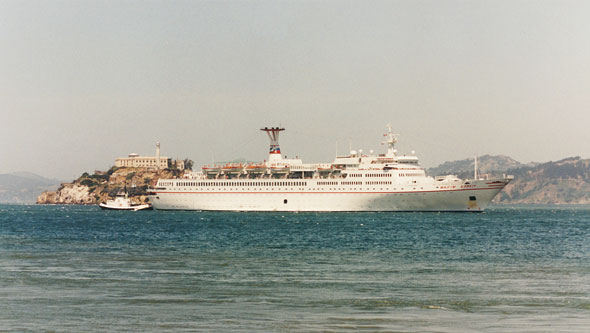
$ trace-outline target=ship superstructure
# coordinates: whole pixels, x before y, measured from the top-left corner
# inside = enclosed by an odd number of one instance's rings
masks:
[[[305,164],[299,158],[289,159],[282,157],[278,139],[284,128],[274,127],[260,129],[266,132],[270,140],[269,159],[260,163],[233,163],[204,165],[201,171],[186,174],[182,179],[159,179],[156,187],[149,190],[149,198],[154,208],[162,210],[272,211],[483,211],[491,201],[511,180],[511,176],[481,180],[477,175],[472,179],[460,179],[453,175],[438,177],[428,177],[415,154],[399,155],[394,147],[398,140],[388,125],[386,136],[387,152],[382,154],[365,154],[361,151],[351,151],[348,155],[336,157],[332,163]]]

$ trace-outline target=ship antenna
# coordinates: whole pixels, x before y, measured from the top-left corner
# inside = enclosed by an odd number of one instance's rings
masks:
[[[261,131],[265,131],[270,139],[270,143],[269,158],[268,160],[269,164],[275,163],[282,160],[282,158],[278,140],[279,140],[279,133],[285,130],[285,128],[279,127],[273,127],[269,128],[265,127],[260,129]]]
[[[398,134],[393,134],[391,124],[390,122],[387,126],[388,133],[385,134],[386,138],[387,136],[387,140],[386,142],[388,146],[387,152],[387,156],[390,157],[394,157],[395,155],[394,145],[398,142],[396,136],[400,135]]]
[[[475,155],[474,158],[474,179],[477,180],[478,178],[478,170],[477,159],[477,155]]]

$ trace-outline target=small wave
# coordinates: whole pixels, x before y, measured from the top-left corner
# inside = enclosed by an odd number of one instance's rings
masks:
[[[449,309],[442,306],[436,305],[424,305],[423,308],[428,309],[446,310],[450,310]]]

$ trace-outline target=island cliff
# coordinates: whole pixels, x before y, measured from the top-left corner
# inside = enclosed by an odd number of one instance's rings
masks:
[[[126,189],[129,196],[134,204],[138,204],[147,202],[147,187],[154,186],[159,178],[169,178],[182,177],[184,172],[176,169],[171,169],[153,170],[145,168],[121,168],[113,167],[105,172],[98,171],[91,175],[85,173],[80,177],[71,183],[62,183],[56,191],[44,191],[37,199],[37,204],[80,204],[93,205],[113,198],[119,193]]]

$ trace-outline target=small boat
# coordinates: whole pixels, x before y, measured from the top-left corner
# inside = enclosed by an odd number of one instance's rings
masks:
[[[152,208],[151,204],[145,204],[133,205],[127,195],[127,194],[123,195],[119,195],[113,200],[109,200],[105,203],[100,203],[99,206],[101,209],[114,210],[127,210],[132,211],[147,210],[151,210]]]

